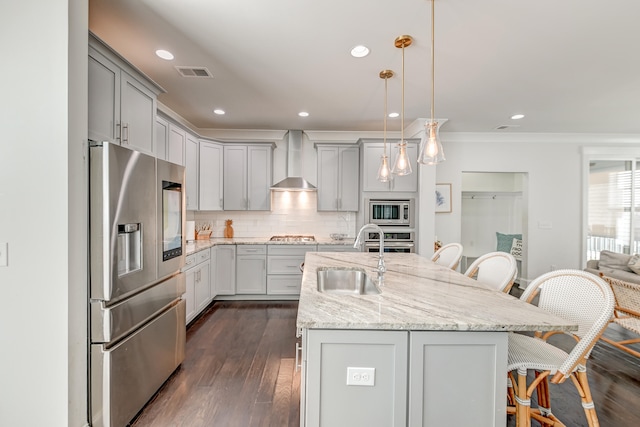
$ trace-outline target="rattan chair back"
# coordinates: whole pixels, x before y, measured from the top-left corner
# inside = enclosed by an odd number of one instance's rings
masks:
[[[517,276],[517,264],[516,260],[511,254],[504,252],[490,252],[479,257],[470,265],[464,274],[469,277],[474,278],[480,282],[487,284],[492,288],[504,292],[509,292]]]
[[[462,256],[463,246],[459,243],[450,243],[443,246],[434,253],[431,259],[434,262],[439,265],[441,265],[454,270],[458,267],[459,262]]]

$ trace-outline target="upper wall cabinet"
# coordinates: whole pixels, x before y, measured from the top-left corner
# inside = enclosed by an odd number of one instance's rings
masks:
[[[154,139],[156,120],[157,95],[163,90],[155,85],[98,39],[91,35],[90,39],[88,65],[88,93],[89,97],[88,110],[89,121],[88,126],[89,139],[97,141],[107,141],[129,147],[148,154],[155,155]]]
[[[347,211],[354,212],[358,211],[359,203],[359,147],[351,145],[332,145],[316,144],[318,165],[317,170],[318,175],[317,206],[317,211]]]
[[[186,210],[198,210],[198,188],[199,190],[198,174],[199,164],[198,160],[199,144],[198,139],[190,133],[186,133],[185,146],[185,164],[186,168],[185,172],[186,178]]]
[[[156,117],[155,132],[155,146],[154,150],[156,157],[163,160],[167,160],[168,139],[169,135],[169,122],[163,118],[159,116]]]
[[[407,151],[413,172],[405,176],[393,176],[393,179],[385,183],[378,181],[377,176],[381,158],[384,152],[384,144],[382,140],[376,139],[361,139],[359,142],[362,148],[363,170],[362,180],[363,184],[363,191],[388,192],[386,191],[405,192],[418,192],[418,176],[419,174],[417,162],[418,148],[419,140],[408,140]],[[393,144],[387,141],[387,154],[389,161],[389,167],[392,168],[397,155],[397,142],[394,140]]]
[[[223,210],[223,148],[222,144],[201,140],[199,144],[199,210],[206,211],[219,211]]]
[[[224,210],[271,210],[272,158],[273,145],[255,145],[232,144],[223,146],[224,158],[223,201]]]
[[[167,152],[167,161],[184,166],[185,166],[185,154],[186,134],[185,130],[173,123],[169,123],[169,128]]]

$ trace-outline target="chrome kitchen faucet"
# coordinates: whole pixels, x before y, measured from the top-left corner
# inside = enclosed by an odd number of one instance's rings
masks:
[[[384,260],[384,232],[379,226],[375,224],[369,223],[362,226],[358,233],[353,248],[360,249],[362,245],[362,235],[364,230],[368,228],[373,228],[378,232],[379,236],[379,256],[377,268],[379,283],[381,286],[383,283],[384,274],[386,271]]]

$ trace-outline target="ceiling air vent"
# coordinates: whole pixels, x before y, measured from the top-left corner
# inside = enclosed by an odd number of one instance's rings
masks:
[[[210,78],[214,77],[206,67],[194,67],[180,66],[176,66],[177,71],[184,77]]]
[[[518,125],[500,125],[493,129],[498,130],[503,130],[507,129],[516,128],[520,126]]]

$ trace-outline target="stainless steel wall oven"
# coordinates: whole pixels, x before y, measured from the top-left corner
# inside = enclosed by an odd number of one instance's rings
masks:
[[[415,251],[414,231],[390,231],[384,230],[384,253],[414,253]],[[364,247],[364,252],[380,252],[379,236],[379,232],[367,232]]]

